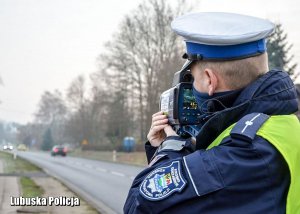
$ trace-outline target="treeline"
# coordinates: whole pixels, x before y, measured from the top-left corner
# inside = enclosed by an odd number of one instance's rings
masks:
[[[160,93],[170,87],[174,73],[179,70],[183,62],[182,58],[184,43],[171,31],[170,24],[175,17],[189,10],[184,0],[179,0],[175,6],[163,0],[152,0],[144,2],[123,19],[118,30],[105,45],[105,51],[98,56],[99,71],[90,75],[88,80],[82,75],[74,79],[65,92],[57,91],[46,91],[41,97],[34,122],[20,128],[19,135],[27,145],[34,141],[35,146],[40,147],[43,141],[43,135],[50,128],[55,143],[65,143],[78,144],[84,140],[93,145],[100,145],[106,148],[115,148],[119,146],[125,136],[134,136],[137,142],[145,141],[150,124],[152,114],[159,109],[159,99]]]
[[[159,95],[165,90],[170,88],[174,73],[179,70],[184,62],[181,57],[184,52],[184,43],[170,28],[171,21],[177,16],[189,11],[192,7],[183,0],[179,0],[175,6],[173,1],[172,7],[166,0],[151,0],[144,2],[123,19],[117,32],[113,35],[112,39],[105,44],[105,51],[98,56],[99,70],[95,73],[91,73],[88,80],[82,75],[75,78],[70,84],[67,90],[63,92],[57,90],[44,92],[39,103],[34,122],[28,124],[19,128],[19,139],[25,144],[41,148],[47,132],[49,136],[49,129],[55,144],[63,144],[67,143],[78,145],[85,140],[91,148],[100,148],[111,149],[120,147],[124,136],[134,136],[137,142],[144,142],[151,123],[152,113],[159,111]],[[286,37],[280,25],[278,25],[277,37],[267,43],[274,63],[279,57],[285,60],[279,65],[271,65],[275,67],[287,68],[291,74],[297,65],[290,66],[290,60],[287,56],[290,48],[286,42]],[[278,52],[279,47],[282,51]]]

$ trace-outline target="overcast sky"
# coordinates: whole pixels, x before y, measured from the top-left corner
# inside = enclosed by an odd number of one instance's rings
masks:
[[[103,44],[111,38],[113,33],[117,31],[118,26],[123,17],[136,7],[143,0],[130,0],[126,1],[116,0],[105,1],[101,0],[0,0],[0,75],[4,84],[0,88],[0,120],[13,121],[21,123],[25,123],[33,119],[33,114],[36,110],[41,94],[46,90],[52,91],[58,89],[64,92],[72,80],[80,74],[88,75],[97,70],[96,58],[103,50]],[[288,35],[288,41],[294,45],[291,51],[295,56],[294,62],[298,62],[300,70],[300,5],[297,0],[287,0],[283,1],[275,0],[201,0],[193,11],[214,11],[233,12],[266,18],[276,22],[281,22]]]

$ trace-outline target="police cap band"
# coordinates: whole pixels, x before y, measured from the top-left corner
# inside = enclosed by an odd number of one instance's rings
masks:
[[[226,60],[239,59],[258,55],[266,51],[266,43],[265,38],[269,36],[273,31],[275,25],[271,22],[267,20],[255,17],[231,13],[215,12],[202,12],[200,13],[192,13],[178,17],[171,24],[172,29],[179,35],[183,37],[186,43],[186,53],[185,57],[191,60]]]

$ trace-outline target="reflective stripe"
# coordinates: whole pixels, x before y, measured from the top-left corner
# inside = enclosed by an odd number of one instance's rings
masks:
[[[200,196],[200,195],[196,187],[192,177],[190,173],[189,169],[187,165],[185,157],[183,157],[184,163],[186,168],[188,172],[188,174],[190,178],[190,179],[192,182],[192,184],[197,195]]]
[[[169,140],[167,140],[162,143],[158,148],[158,152],[160,152],[166,150],[170,150],[179,151],[183,149],[185,145],[185,142],[187,141],[183,141],[171,139]]]

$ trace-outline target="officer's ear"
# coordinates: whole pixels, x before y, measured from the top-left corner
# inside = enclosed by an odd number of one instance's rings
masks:
[[[209,96],[212,96],[215,92],[218,85],[218,80],[216,72],[209,68],[207,68],[204,70],[204,74],[207,81],[208,88],[208,92]]]

